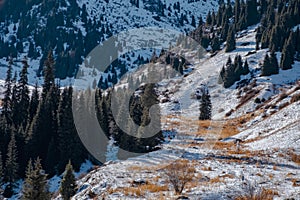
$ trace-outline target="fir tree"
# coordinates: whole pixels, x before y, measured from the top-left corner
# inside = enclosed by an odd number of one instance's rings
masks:
[[[271,51],[270,58],[270,64],[272,68],[272,74],[278,74],[279,72],[279,66],[278,61],[276,55],[277,54],[273,51]]]
[[[8,145],[7,156],[7,158],[5,164],[5,179],[12,187],[16,181],[18,177],[18,166],[19,168],[17,161],[17,149],[15,137],[14,133],[11,133],[11,139]]]
[[[64,176],[61,182],[60,191],[61,194],[63,199],[66,200],[70,200],[72,196],[74,196],[76,193],[76,182],[73,170],[73,168],[70,161],[69,162],[66,167],[65,171]]]
[[[229,31],[229,33],[227,37],[226,44],[226,48],[225,52],[230,52],[236,49],[235,33],[233,27],[231,27]]]
[[[243,68],[243,72],[242,75],[248,75],[246,74],[250,73],[248,62],[249,61],[245,60]]]
[[[10,56],[7,73],[5,81],[5,89],[4,96],[2,104],[3,104],[2,108],[2,112],[1,113],[5,118],[6,119],[6,123],[10,124],[12,119],[11,118],[11,103],[12,83],[12,67],[13,61],[11,57]]]
[[[280,65],[281,69],[286,70],[291,69],[292,67],[293,62],[294,64],[294,60],[295,50],[293,44],[293,32],[291,32],[289,37],[286,42],[282,51],[282,53]]]
[[[23,185],[23,190],[22,192],[23,194],[21,198],[23,200],[50,200],[51,198],[50,194],[48,189],[47,176],[42,168],[40,159],[38,157],[33,168],[31,160],[29,161],[26,173],[26,177],[25,181]]]
[[[0,186],[2,186],[4,173],[3,170],[3,165],[2,154],[0,150]]]
[[[258,22],[258,18],[259,14],[258,16],[257,5],[257,0],[247,0],[246,3],[246,10],[245,14],[246,22],[247,26],[249,26],[253,25]]]
[[[55,62],[53,56],[53,52],[51,51],[49,51],[47,58],[44,65],[44,80],[43,89],[43,93],[42,97],[45,98],[50,89],[53,84],[54,86],[54,68]]]
[[[33,118],[36,114],[38,108],[39,102],[39,96],[38,85],[36,82],[35,87],[32,93],[30,101],[29,110],[29,117],[28,115],[29,119],[28,122],[31,123],[33,119]]]
[[[265,56],[261,71],[261,76],[270,76],[272,74],[270,68],[271,70],[270,59],[268,55],[267,53],[266,56]]]
[[[18,105],[19,109],[19,113],[18,115],[19,119],[17,125],[22,125],[24,129],[25,127],[26,129],[28,113],[29,101],[30,101],[28,85],[28,79],[27,74],[28,64],[26,58],[24,58],[23,62],[22,60],[23,66],[23,68],[20,73],[20,78],[18,86],[19,97],[19,101]]]
[[[212,105],[211,103],[210,96],[209,92],[207,88],[202,88],[201,90],[202,93],[200,101],[200,113],[199,120],[209,120],[211,119]]]

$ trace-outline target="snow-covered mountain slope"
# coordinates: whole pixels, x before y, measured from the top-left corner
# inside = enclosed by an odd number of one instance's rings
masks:
[[[77,9],[69,7],[74,5],[67,0],[61,2],[56,14],[73,18],[64,21],[64,26],[58,25],[54,27],[56,32],[62,31],[68,34],[73,33],[78,34],[79,29],[85,40],[93,41],[95,47],[102,41],[113,35],[123,31],[141,27],[159,27],[178,31],[186,33],[194,29],[197,24],[200,16],[205,17],[209,11],[218,8],[218,0],[206,1],[202,0],[198,1],[180,0],[181,1],[169,0],[165,1],[157,0],[139,0],[138,8],[131,0],[94,0],[90,1],[84,0],[77,0],[75,5],[82,11],[75,15],[70,12]],[[18,32],[20,25],[20,18],[13,21],[9,21],[10,24],[0,24],[3,30],[0,33],[3,42],[22,41],[23,47],[23,53],[18,53],[17,57],[14,61],[13,67],[15,71],[19,72],[21,68],[21,60],[26,56],[29,51],[30,42],[36,43],[34,34],[27,37],[26,39],[18,38]],[[32,17],[32,24],[36,23],[35,30],[31,30],[34,25],[28,24],[27,31],[33,33],[37,30],[47,30],[50,19],[54,15],[51,10],[41,14],[42,4],[32,5],[31,10],[25,11]],[[37,45],[36,48],[40,55],[36,58],[31,58],[28,60],[29,64],[29,82],[32,86],[37,82],[42,84],[42,78],[39,77],[41,69],[40,61],[47,52],[42,51],[42,48]],[[8,60],[5,58],[0,58],[0,80],[4,80],[6,73]],[[70,51],[76,47],[69,48],[71,41],[65,38],[56,39],[64,42],[63,46],[65,51]],[[67,78],[61,81],[61,85],[70,85],[72,78]],[[82,10],[86,11],[86,17],[88,22],[85,22]],[[145,59],[152,57],[145,52],[140,55],[145,55]],[[134,62],[138,54],[129,58]],[[52,47],[55,53],[58,47]],[[95,28],[96,33],[92,32],[93,28]],[[71,22],[66,24],[69,20]]]
[[[175,137],[171,142],[162,144],[161,150],[123,161],[113,161],[97,168],[78,181],[79,191],[73,199],[91,199],[95,198],[116,199],[176,199],[172,186],[168,183],[168,178],[164,172],[165,167],[176,160],[187,159],[197,169],[193,179],[184,190],[182,194],[190,199],[233,199],[238,195],[250,192],[249,188],[254,187],[256,191],[264,188],[274,192],[276,199],[300,199],[299,183],[300,179],[300,170],[299,159],[295,159],[300,152],[300,138],[299,115],[300,101],[294,101],[299,93],[299,83],[295,82],[300,79],[300,63],[296,62],[291,70],[282,71],[277,75],[266,77],[260,77],[260,65],[267,50],[261,50],[254,52],[255,46],[254,41],[256,25],[248,29],[237,41],[237,49],[230,53],[226,53],[222,50],[212,58],[208,55],[202,60],[193,60],[195,52],[185,52],[186,57],[190,57],[190,61],[194,70],[184,77],[178,77],[160,82],[158,88],[161,94],[161,99],[167,100],[160,104],[162,109],[163,129],[172,134],[167,139]],[[251,75],[243,76],[241,81],[249,79],[250,85],[236,89],[236,84],[226,90],[217,83],[219,72],[229,56],[233,57],[237,54],[241,55],[243,60],[248,59]],[[213,121],[198,121],[199,111],[199,101],[192,97],[201,84],[205,83],[210,92],[213,106]],[[250,42],[247,46],[240,44]],[[246,98],[250,93],[252,98]]]

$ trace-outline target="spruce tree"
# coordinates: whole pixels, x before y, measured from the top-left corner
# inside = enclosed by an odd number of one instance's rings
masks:
[[[243,70],[242,76],[243,75],[248,75],[246,74],[250,73],[249,67],[247,59],[246,59],[244,63]]]
[[[0,150],[0,186],[2,186],[4,173],[3,170],[3,165],[2,154]]]
[[[10,188],[13,189],[14,185],[17,180],[18,176],[18,166],[19,168],[17,161],[17,149],[15,137],[14,133],[11,133],[11,139],[8,145],[7,156],[7,158],[5,164],[5,181],[9,183]]]
[[[273,73],[270,72],[272,71],[271,68],[270,59],[268,54],[266,54],[264,60],[261,71],[261,76],[269,76]]]
[[[279,72],[279,66],[278,61],[276,55],[277,54],[273,51],[271,51],[270,58],[270,64],[272,68],[272,74],[278,74]]]
[[[22,192],[23,194],[21,198],[23,200],[50,200],[51,198],[50,193],[48,188],[47,175],[42,168],[41,162],[39,158],[37,158],[33,168],[31,160],[29,161],[26,173],[26,177],[25,181],[23,185],[23,190]]]
[[[74,196],[76,193],[76,182],[72,165],[70,160],[65,169],[65,171],[64,176],[61,182],[60,191],[61,195],[64,200],[70,200],[72,196]]]
[[[38,108],[39,102],[39,96],[38,85],[36,82],[34,90],[32,91],[31,100],[30,98],[29,112],[28,110],[29,114],[29,121],[28,119],[29,124],[32,122],[33,118],[36,114]]]
[[[257,0],[247,0],[246,3],[246,13],[245,11],[246,22],[247,26],[249,26],[253,25],[258,22],[258,18],[259,14],[258,16],[257,4]]]
[[[6,123],[10,124],[12,119],[11,118],[11,103],[12,83],[12,67],[13,61],[11,57],[10,56],[7,73],[5,81],[5,88],[4,97],[2,103],[2,110],[1,114],[5,117],[6,121]]]
[[[291,32],[289,37],[286,42],[282,51],[281,62],[280,61],[280,66],[282,70],[287,70],[292,68],[292,64],[294,63],[294,59],[295,51],[293,43],[293,32]]]
[[[201,88],[202,95],[200,101],[200,113],[199,120],[210,120],[211,118],[212,106],[210,98],[210,95],[208,90],[205,86],[204,88]]]
[[[26,129],[27,122],[28,112],[30,97],[29,97],[28,78],[27,74],[28,64],[26,58],[24,58],[23,62],[22,60],[23,66],[23,68],[20,73],[20,78],[18,86],[19,97],[19,101],[18,105],[19,109],[19,115],[18,113],[19,119],[17,125],[22,125],[24,129],[25,127]]]
[[[226,42],[226,48],[225,52],[230,52],[236,49],[235,33],[233,28],[232,26],[229,30],[229,31]]]
[[[53,57],[53,53],[51,49],[48,54],[47,58],[44,64],[44,71],[43,69],[44,77],[43,92],[42,97],[45,98],[47,94],[50,90],[50,89],[54,83],[54,68],[55,62]]]

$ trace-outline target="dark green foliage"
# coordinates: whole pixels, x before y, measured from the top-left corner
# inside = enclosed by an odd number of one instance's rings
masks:
[[[286,70],[291,69],[292,67],[293,62],[294,64],[295,47],[293,43],[294,35],[293,37],[294,33],[292,32],[291,32],[289,37],[286,42],[282,51],[281,61],[280,64],[281,69]]]
[[[12,67],[13,61],[11,57],[9,61],[7,73],[5,81],[5,88],[4,97],[2,103],[2,110],[1,115],[5,117],[6,123],[11,124],[11,116],[12,102],[11,98],[12,88]]]
[[[70,200],[70,198],[76,194],[76,182],[73,170],[70,160],[65,169],[65,172],[63,178],[61,182],[60,191],[61,195],[64,200]]]
[[[246,59],[244,63],[242,75],[248,75],[246,74],[250,73],[248,62]]]
[[[23,185],[22,195],[21,199],[24,200],[50,200],[51,198],[50,194],[48,189],[47,176],[42,168],[41,162],[39,158],[37,158],[33,167],[30,159],[29,161],[26,173],[26,177],[25,181]]]
[[[6,182],[8,182],[12,187],[16,181],[18,177],[18,170],[19,166],[17,162],[18,157],[17,159],[18,154],[17,149],[15,137],[14,133],[11,133],[11,139],[8,145],[7,156],[5,164],[5,175],[4,177]]]
[[[225,52],[230,52],[236,49],[235,33],[234,29],[232,28],[234,27],[230,27],[226,42],[226,47]]]
[[[264,61],[262,67],[261,76],[269,76],[274,74],[278,74],[279,72],[278,62],[276,56],[277,55],[273,52],[272,51],[271,56],[270,58],[268,54],[267,53],[264,59]]]
[[[258,22],[258,18],[259,14],[258,16],[257,4],[257,0],[247,0],[246,3],[246,7],[245,14],[246,22],[247,26],[250,26],[256,24]]]
[[[58,142],[54,143],[54,145],[58,145],[60,159],[59,160],[59,171],[65,170],[64,169],[67,164],[69,160],[71,160],[76,170],[79,170],[80,166],[84,160],[84,152],[82,148],[81,142],[76,129],[74,122],[72,108],[72,96],[73,91],[72,86],[68,88],[64,89],[60,102],[58,110]]]
[[[212,40],[212,44],[211,45],[213,53],[214,52],[220,49],[220,42],[218,36],[214,36]]]
[[[3,165],[2,154],[0,150],[0,186],[2,186],[4,173],[3,169]]]
[[[210,98],[210,96],[209,92],[207,88],[202,88],[202,94],[200,100],[200,111],[199,120],[210,120],[211,118],[212,106]]]
[[[226,88],[228,88],[234,84],[235,82],[240,80],[240,76],[242,75],[246,75],[250,72],[247,60],[246,60],[244,64],[240,55],[237,55],[234,60],[234,63],[232,63],[232,61],[230,57],[228,59],[225,67],[223,66],[220,72],[218,83],[221,84]]]

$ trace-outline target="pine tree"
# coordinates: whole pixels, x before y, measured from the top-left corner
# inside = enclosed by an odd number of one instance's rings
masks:
[[[30,124],[32,122],[33,118],[36,114],[38,108],[39,102],[39,96],[38,85],[36,82],[35,87],[32,93],[30,101],[29,110],[29,118],[28,123]]]
[[[6,123],[10,124],[12,120],[11,117],[11,103],[12,83],[12,67],[13,61],[11,57],[10,56],[7,73],[5,81],[5,89],[4,96],[2,104],[3,104],[2,108],[2,112],[1,113],[5,118],[6,119]]]
[[[54,68],[55,62],[53,56],[53,52],[50,50],[48,54],[47,58],[44,65],[44,77],[43,92],[42,97],[45,98],[50,89],[54,83]]]
[[[202,96],[201,94],[200,105],[200,113],[199,120],[210,120],[211,118],[212,106],[210,98],[210,95],[208,89],[206,87],[202,87],[204,88],[201,88]]]
[[[272,68],[272,74],[278,74],[279,72],[279,66],[278,61],[276,55],[277,54],[273,51],[271,51],[270,58],[270,64]]]
[[[65,169],[65,171],[64,176],[61,182],[60,191],[61,194],[63,199],[66,200],[70,200],[70,198],[76,194],[76,182],[74,174],[72,165],[70,160]]]
[[[236,49],[235,33],[233,28],[232,26],[229,30],[229,32],[226,42],[226,48],[225,52],[230,52]]]
[[[270,59],[268,55],[267,53],[266,56],[265,56],[261,71],[261,76],[270,76],[272,74],[270,68],[271,70]]]
[[[25,181],[23,185],[23,190],[22,192],[23,194],[21,198],[23,200],[50,200],[51,198],[50,194],[48,189],[47,176],[42,168],[40,159],[38,157],[35,163],[33,168],[32,163],[30,159],[28,165],[26,172],[26,177]]]
[[[212,51],[214,52],[220,49],[220,42],[218,36],[213,36],[211,47],[212,47]]]
[[[17,126],[18,125],[22,125],[24,129],[25,128],[26,128],[27,123],[28,111],[30,98],[29,96],[28,79],[27,74],[28,64],[26,58],[24,58],[23,62],[22,60],[23,66],[23,68],[20,73],[20,78],[18,86],[19,98],[19,104],[18,102],[19,112],[18,116],[19,118]]]
[[[280,66],[282,70],[287,70],[292,68],[292,65],[294,62],[295,48],[293,44],[293,32],[291,32],[289,37],[286,42],[282,51],[281,62],[280,61]]]
[[[3,181],[4,172],[3,171],[3,165],[2,154],[0,150],[0,187],[2,185]]]
[[[8,145],[7,156],[7,158],[5,164],[5,179],[12,187],[16,181],[18,177],[18,166],[19,168],[17,161],[17,149],[15,137],[14,133],[11,133],[11,139]]]
[[[259,14],[258,16],[257,5],[257,0],[247,0],[246,3],[246,13],[245,11],[246,22],[247,26],[249,26],[253,25],[258,22],[258,18]]]
[[[211,12],[209,11],[206,18],[206,25],[209,26],[212,24],[212,19]]]
[[[63,171],[65,167],[68,162],[68,159],[72,161],[75,169],[78,170],[80,166],[84,160],[84,151],[74,123],[72,108],[72,99],[73,87],[68,88],[64,89],[60,102],[58,110],[58,137],[59,139],[56,145],[58,145],[59,155],[60,156],[58,170]]]
[[[249,61],[245,60],[243,68],[243,72],[242,75],[248,75],[246,74],[250,73],[248,62]]]

